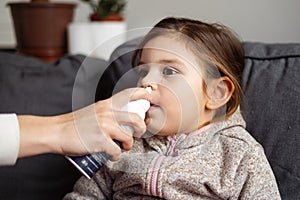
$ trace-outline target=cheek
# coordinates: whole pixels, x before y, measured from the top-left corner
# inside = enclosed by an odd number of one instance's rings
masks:
[[[190,76],[186,76],[185,79],[181,80],[180,84],[176,85],[176,87],[173,87],[172,93],[176,94],[176,104],[177,108],[169,112],[176,115],[178,132],[183,133],[187,133],[197,129],[202,125],[205,120],[206,116],[204,115],[205,111],[206,98],[204,93],[203,86],[203,80],[200,75],[196,72],[194,74],[190,74]],[[170,118],[173,118],[170,113]]]
[[[184,83],[183,81],[179,84],[174,84],[173,87],[160,87],[160,109],[149,112],[148,117],[152,120],[149,120],[148,129],[153,133],[158,133],[161,135],[166,135],[178,133],[189,132],[199,127],[199,107],[200,109],[198,93],[194,89],[198,90],[198,88],[185,81]]]
[[[201,100],[199,97],[199,91],[197,85],[186,84],[186,86],[181,88],[181,92],[180,93],[179,92],[177,97],[178,99],[181,112],[180,115],[180,121],[179,132],[182,132],[187,133],[198,128],[201,115],[200,112],[202,107],[201,104]]]
[[[169,88],[160,86],[159,93],[160,93],[159,104],[159,109],[154,109],[149,111],[147,117],[146,121],[147,127],[149,131],[155,134],[162,135],[168,135],[177,133],[178,131],[181,120],[181,104],[178,99],[176,94]]]
[[[164,112],[165,116],[166,126],[169,129],[174,133],[178,132],[182,119],[182,114],[184,110],[182,102],[180,100],[178,97],[178,95],[172,91],[169,95],[165,97],[164,106]]]

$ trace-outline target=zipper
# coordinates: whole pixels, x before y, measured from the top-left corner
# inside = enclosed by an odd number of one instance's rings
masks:
[[[155,161],[155,163],[151,174],[150,183],[150,194],[154,196],[158,196],[158,190],[157,192],[158,182],[158,175],[159,169],[162,163],[165,158],[165,156],[160,155]]]
[[[176,138],[176,136],[175,136],[171,135],[173,136],[168,136],[167,138],[169,141],[170,142],[169,145],[168,149],[166,154],[169,155],[173,155],[175,151],[176,141],[177,143]]]
[[[160,167],[166,157],[166,156],[162,155],[159,155],[155,160],[153,168],[150,179],[150,194],[154,196],[158,196],[158,175]],[[175,147],[178,142],[184,140],[186,136],[187,135],[183,134],[178,137],[176,135],[170,136],[167,137],[167,138],[170,142],[170,144],[167,150],[167,151],[166,155],[169,156],[178,156],[177,151],[175,151]]]
[[[188,135],[184,134],[180,134],[179,136],[175,135],[170,135],[166,138],[170,141],[169,146],[166,153],[166,156],[162,155],[159,155],[155,160],[153,170],[151,173],[150,182],[150,195],[157,196],[158,196],[158,175],[160,167],[167,155],[168,156],[174,156],[172,157],[178,156],[178,151],[176,151],[175,147],[177,146],[175,145],[183,141],[186,137],[196,135],[201,133],[207,130],[211,127],[210,123],[209,125],[205,126],[194,132]]]

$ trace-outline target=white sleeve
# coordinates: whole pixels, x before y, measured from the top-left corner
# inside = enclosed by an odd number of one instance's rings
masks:
[[[0,114],[0,166],[9,165],[14,165],[16,162],[19,150],[20,140],[20,133],[18,119],[16,115],[17,114]]]

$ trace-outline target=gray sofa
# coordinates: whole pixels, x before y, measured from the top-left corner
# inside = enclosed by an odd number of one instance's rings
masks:
[[[300,44],[274,44],[252,43],[245,42],[245,68],[243,74],[243,88],[245,97],[241,107],[247,123],[247,128],[258,141],[264,146],[266,154],[277,179],[282,199],[291,200],[300,199],[300,101]],[[1,99],[0,112],[14,112],[21,114],[52,115],[72,111],[72,90],[76,74],[82,64],[88,68],[93,68],[93,73],[82,73],[86,75],[81,78],[77,87],[83,94],[89,93],[81,106],[111,96],[114,87],[118,79],[131,68],[130,59],[132,52],[138,41],[133,40],[117,48],[113,54],[110,62],[90,58],[80,55],[71,56],[67,54],[54,64],[46,64],[34,58],[11,53],[0,52],[0,93]],[[14,167],[0,167],[0,199],[60,199],[66,193],[71,190],[74,183],[81,174],[62,156],[52,155],[43,155],[30,158],[20,159]],[[134,81],[123,86],[130,87]],[[94,85],[98,85],[95,93]]]

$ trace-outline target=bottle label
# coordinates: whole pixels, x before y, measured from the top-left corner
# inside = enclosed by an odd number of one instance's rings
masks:
[[[110,157],[110,156],[102,152],[98,152],[100,153],[95,153],[83,156],[65,156],[81,173],[89,179],[91,179],[96,172],[104,165],[105,165]],[[121,147],[121,142],[114,140],[115,143]]]
[[[67,159],[84,175],[89,179],[91,179],[94,174],[104,165],[105,165],[109,157],[107,154],[103,153],[96,153],[88,155],[84,156],[66,156]]]

